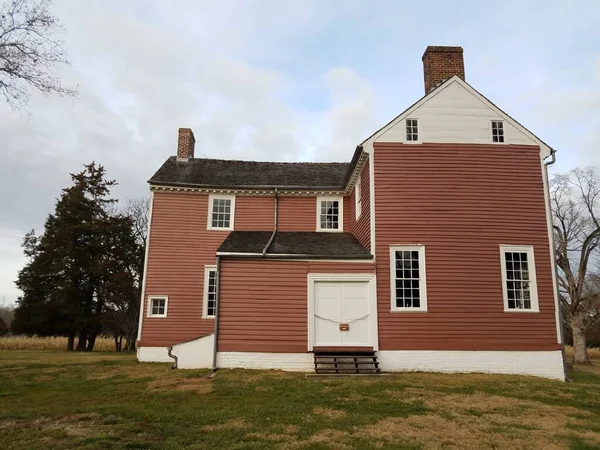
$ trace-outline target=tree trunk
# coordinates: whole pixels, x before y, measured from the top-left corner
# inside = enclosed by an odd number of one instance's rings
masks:
[[[583,318],[578,313],[571,318],[571,326],[573,338],[573,362],[581,364],[590,364],[591,362],[588,355],[586,342],[585,327],[583,323]]]
[[[75,335],[74,333],[70,333],[68,337],[67,347],[67,351],[74,351],[74,345]]]
[[[77,346],[76,351],[86,351],[87,334],[85,330],[81,330],[79,334],[78,342]]]
[[[90,352],[93,351],[94,346],[97,335],[96,333],[91,333],[88,337],[88,343],[86,349],[86,351]]]

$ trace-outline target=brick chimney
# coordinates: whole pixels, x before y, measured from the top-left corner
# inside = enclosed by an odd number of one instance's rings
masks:
[[[425,94],[428,94],[445,81],[456,75],[465,81],[465,75],[463,55],[463,47],[428,46],[422,57],[424,73]]]
[[[195,138],[193,132],[190,128],[179,128],[178,142],[177,151],[177,160],[187,160],[194,157],[195,142]]]

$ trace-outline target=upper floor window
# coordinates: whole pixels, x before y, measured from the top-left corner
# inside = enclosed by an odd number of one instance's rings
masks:
[[[425,248],[421,245],[414,246],[394,246],[390,247],[390,269],[391,291],[391,311],[427,311],[426,285],[425,270]]]
[[[498,143],[503,143],[504,141],[504,135],[503,122],[501,121],[493,121],[491,122],[492,126],[492,141]]]
[[[406,141],[411,141],[413,142],[418,141],[418,123],[417,119],[406,119]]]
[[[343,231],[343,204],[342,197],[317,197],[317,231]]]
[[[148,317],[167,317],[167,311],[168,297],[164,296],[150,296],[148,299],[148,309],[147,313]]]
[[[533,246],[510,246],[500,245],[501,256],[504,302],[504,307],[505,311],[520,311],[539,312],[537,292]]]
[[[355,190],[355,215],[357,221],[361,215],[362,209],[362,189],[361,176],[359,175],[354,188]]]
[[[203,317],[210,318],[215,317],[216,310],[217,292],[217,274],[216,267],[212,266],[206,266],[205,270],[203,308]]]
[[[208,229],[233,230],[235,200],[235,196],[231,195],[209,195],[209,202]]]

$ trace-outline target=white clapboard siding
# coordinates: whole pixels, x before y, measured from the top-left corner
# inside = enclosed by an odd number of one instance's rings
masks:
[[[459,80],[455,78],[446,85],[439,88],[412,108],[406,111],[387,127],[383,129],[375,141],[380,142],[405,142],[406,130],[405,118],[418,118],[419,136],[419,142],[438,143],[462,143],[485,144],[492,143],[491,130],[491,120],[503,120],[504,126],[505,144],[540,145],[530,133],[503,117],[500,112],[487,101],[472,91]]]

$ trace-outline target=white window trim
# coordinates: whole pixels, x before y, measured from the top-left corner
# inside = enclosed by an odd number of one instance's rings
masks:
[[[417,117],[406,117],[404,120],[404,143],[411,144],[421,144],[421,140],[420,119]],[[407,128],[407,120],[416,120],[417,122],[417,140],[415,141],[411,140],[411,141],[408,140],[408,136],[406,128]]]
[[[414,245],[398,245],[390,245],[390,254],[389,258],[390,266],[390,292],[391,312],[427,312],[427,297],[426,276],[425,253],[425,246],[420,244]],[[420,300],[420,305],[418,308],[414,307],[400,307],[396,306],[395,285],[395,251],[419,251],[419,262],[420,278],[419,282]]]
[[[225,194],[210,194],[208,203],[207,226],[207,230],[215,230],[230,231],[234,230],[235,206],[235,195]],[[225,227],[212,227],[213,201],[216,199],[227,199],[231,200],[230,226],[225,228]]]
[[[149,295],[147,301],[147,317],[158,318],[165,318],[167,317],[168,305],[168,296],[160,295]],[[165,299],[165,307],[164,314],[153,314],[152,311],[152,303],[154,299],[159,300]]]
[[[500,244],[500,259],[502,279],[503,300],[504,306],[504,312],[511,313],[539,313],[539,306],[537,286],[537,281],[533,246],[527,245],[510,245]],[[505,252],[518,252],[527,253],[528,259],[530,282],[531,309],[517,309],[519,308],[509,309],[508,306],[507,283]]]
[[[335,232],[333,233],[343,232],[343,196],[317,196],[316,207],[316,231],[323,232]],[[338,219],[339,229],[325,229],[321,228],[320,216],[321,214],[321,201],[326,201],[329,200],[337,200],[339,203],[339,215]]]
[[[208,305],[208,295],[209,275],[210,271],[216,271],[216,266],[205,266],[203,293],[202,317],[203,318],[211,318],[209,319],[215,318],[215,315],[207,315]]]
[[[359,175],[356,182],[354,187],[355,193],[355,219],[358,221],[361,216],[362,212],[362,179],[360,173]]]
[[[506,122],[504,119],[500,118],[493,118],[495,119],[490,119],[489,124],[489,142],[495,145],[503,145],[508,144],[507,140],[506,129],[505,124],[506,126]],[[492,123],[495,122],[502,122],[503,135],[504,141],[502,142],[494,142],[493,137],[493,127]]]

